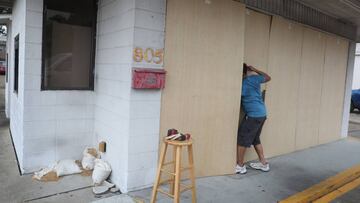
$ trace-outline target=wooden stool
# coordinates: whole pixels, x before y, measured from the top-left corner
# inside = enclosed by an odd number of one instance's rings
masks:
[[[177,203],[179,202],[180,196],[181,193],[187,190],[192,190],[192,202],[195,203],[196,201],[196,196],[195,179],[193,158],[192,139],[185,141],[170,141],[164,139],[164,143],[161,150],[160,158],[158,167],[157,174],[152,193],[151,203],[154,203],[156,200],[157,192],[162,193],[174,199],[174,202]],[[188,148],[188,154],[189,166],[185,168],[181,166],[181,155],[183,146]],[[185,170],[190,170],[190,175],[191,185],[184,185],[180,183],[181,177],[181,172]],[[173,155],[173,161],[164,164],[167,149],[168,145],[174,146]],[[170,193],[166,192],[158,187],[164,183],[170,183]],[[174,172],[170,172],[163,169],[163,166],[169,165],[174,163]],[[161,173],[166,173],[172,176],[167,180],[161,181]],[[185,188],[181,188],[182,185]]]

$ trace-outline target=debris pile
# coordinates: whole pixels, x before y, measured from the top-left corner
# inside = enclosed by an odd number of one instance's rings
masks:
[[[69,160],[61,160],[57,162],[51,166],[47,168],[44,168],[39,171],[34,173],[33,178],[34,179],[41,181],[47,182],[52,181],[58,181],[61,176],[62,176],[81,173],[82,171],[81,167],[77,164],[75,160],[67,159]]]
[[[59,180],[59,176],[58,178],[56,171],[54,169],[50,168],[45,168],[39,171],[34,173],[33,179],[39,180],[44,182],[55,181]]]
[[[58,181],[60,178],[62,176],[74,174],[80,174],[83,176],[92,176],[93,184],[93,193],[97,195],[103,194],[109,191],[115,193],[121,191],[115,186],[116,185],[105,180],[107,180],[111,172],[111,165],[102,159],[101,159],[99,154],[95,148],[85,148],[83,153],[83,157],[81,161],[77,160],[70,160],[72,159],[62,160],[58,161],[50,167],[41,169],[40,171],[34,173],[33,179],[45,182],[54,181]]]
[[[93,187],[93,193],[97,195],[103,194],[109,191],[113,193],[119,192],[120,190],[119,188],[115,186],[115,184],[109,182],[105,180],[106,181],[104,181],[100,184]]]
[[[54,169],[56,172],[58,177],[64,176],[66,175],[77,174],[82,172],[81,168],[76,164],[76,160],[72,160],[68,159],[70,160],[62,160],[58,161],[54,167]]]
[[[95,163],[95,159],[98,158],[98,154],[96,150],[97,149],[91,148],[86,148],[83,153],[82,163],[81,161],[81,163],[84,170],[93,170],[94,168]]]
[[[95,163],[94,170],[92,176],[93,182],[95,185],[99,185],[103,183],[109,176],[111,172],[111,168],[109,164],[103,160],[99,159],[95,159]]]

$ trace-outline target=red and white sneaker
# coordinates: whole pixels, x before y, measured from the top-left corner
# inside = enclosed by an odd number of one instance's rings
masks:
[[[167,140],[175,140],[180,141],[189,140],[191,136],[190,134],[182,134],[177,131],[179,130],[173,129],[169,129],[166,137],[164,138]]]

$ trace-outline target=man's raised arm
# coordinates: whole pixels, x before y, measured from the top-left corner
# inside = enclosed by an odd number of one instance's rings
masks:
[[[259,70],[252,66],[248,66],[248,67],[250,70],[255,72],[263,76],[264,76],[265,80],[264,83],[265,81],[265,83],[270,81],[271,79],[271,78],[268,74],[264,72]]]

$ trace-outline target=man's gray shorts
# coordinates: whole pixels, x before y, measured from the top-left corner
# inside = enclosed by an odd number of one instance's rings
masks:
[[[249,147],[252,145],[257,146],[255,145],[261,144],[260,140],[260,136],[262,129],[264,123],[267,117],[263,117],[255,118],[245,116],[242,121],[238,130],[237,144],[244,147]]]

